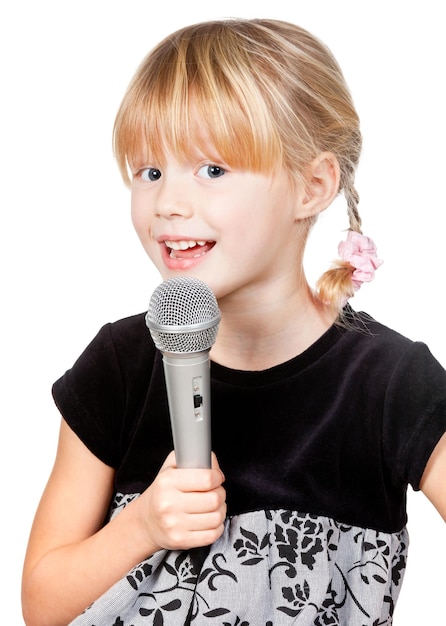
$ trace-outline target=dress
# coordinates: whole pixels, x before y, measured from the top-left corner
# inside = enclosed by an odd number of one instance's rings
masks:
[[[349,307],[345,326],[333,326],[305,352],[283,364],[261,372],[236,371],[211,363],[212,443],[226,478],[228,514],[223,535],[211,547],[187,552],[159,551],[136,567],[73,622],[72,626],[217,625],[377,626],[390,623],[404,573],[408,548],[406,497],[408,483],[417,491],[428,457],[446,429],[446,373],[425,345],[408,339]],[[111,508],[112,517],[151,483],[172,446],[162,361],[141,314],[104,326],[71,369],[53,385],[53,397],[65,420],[97,457],[116,469],[115,494]]]

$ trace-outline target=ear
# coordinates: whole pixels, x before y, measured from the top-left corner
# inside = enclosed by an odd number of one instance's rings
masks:
[[[299,205],[298,219],[302,219],[317,215],[329,206],[338,193],[340,180],[340,168],[338,160],[334,154],[330,152],[322,152],[309,164],[306,177],[306,184]]]

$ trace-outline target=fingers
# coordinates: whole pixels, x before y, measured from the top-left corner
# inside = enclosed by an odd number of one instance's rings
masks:
[[[223,473],[219,465],[218,460],[214,452],[212,452],[211,455],[211,465],[212,469],[216,469],[220,471],[223,475]]]
[[[224,478],[220,470],[212,469],[203,470],[166,468],[158,476],[153,490],[157,495],[158,508],[162,511],[174,509],[189,514],[209,513],[220,509],[225,502],[226,492],[222,484]]]
[[[221,485],[225,479],[224,475],[219,465],[216,455],[213,452],[211,457],[212,463],[211,469],[177,468],[174,451],[172,451],[165,460],[161,468],[159,476],[163,475],[168,480],[174,480],[176,487],[182,491],[187,492],[195,491],[204,492],[214,489]],[[175,473],[170,473],[169,470],[176,470]]]
[[[223,487],[219,487],[211,491],[193,492],[179,494],[179,499],[177,503],[183,512],[188,515],[202,515],[208,513],[212,513],[216,511],[221,511],[223,506],[226,508],[226,493]]]
[[[209,545],[215,542],[222,534],[224,530],[224,522],[226,514],[226,506],[224,503],[219,510],[207,513],[179,514],[165,517],[163,521],[163,539],[166,543],[163,547],[173,550],[180,550]]]
[[[161,471],[170,468],[182,469],[182,471],[193,471],[193,470],[182,468],[177,468],[176,460],[175,451],[171,451],[165,460],[160,470]],[[224,480],[224,475],[219,465],[218,460],[214,452],[211,452],[211,469],[216,470],[220,472],[222,477],[222,483]],[[198,469],[201,473],[202,468]]]
[[[226,513],[226,493],[223,485],[224,477],[214,453],[212,457],[212,467],[208,469],[180,469],[176,467],[175,456],[173,451],[166,459],[157,477],[147,490],[142,499],[145,504],[145,522],[152,541],[161,548],[172,549],[188,549],[213,543],[223,532]]]
[[[216,510],[203,513],[187,513],[178,509],[172,508],[159,511],[156,521],[150,528],[152,538],[155,542],[161,548],[172,550],[183,550],[212,544],[220,537],[224,530],[224,523],[226,515],[226,504],[223,502],[220,507]]]
[[[166,458],[160,470],[161,471],[162,471],[170,467],[173,468],[177,467],[176,466],[176,461],[175,452],[172,450]]]

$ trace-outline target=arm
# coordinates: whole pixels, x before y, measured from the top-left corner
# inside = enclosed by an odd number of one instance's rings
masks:
[[[439,512],[446,522],[446,432],[435,448],[428,462],[421,481],[420,487],[423,492]]]
[[[140,561],[161,548],[188,548],[213,542],[222,532],[225,513],[223,478],[217,464],[213,470],[179,470],[175,468],[173,454],[169,456],[154,483],[110,522],[103,526],[113,489],[114,470],[97,459],[62,420],[55,464],[37,511],[30,537],[23,573],[22,590],[23,613],[27,626],[65,626]]]

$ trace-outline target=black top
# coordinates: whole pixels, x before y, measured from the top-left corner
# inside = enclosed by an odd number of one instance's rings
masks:
[[[409,483],[417,490],[429,456],[446,428],[446,373],[424,344],[413,342],[373,320],[367,314],[350,310],[350,320],[345,326],[333,326],[306,351],[287,362],[263,371],[238,371],[211,363],[212,406],[212,444],[226,478],[228,516],[263,509],[287,509],[328,516],[340,522],[391,533],[400,531],[406,523],[406,490]],[[151,483],[168,453],[173,449],[161,355],[155,348],[144,321],[144,313],[105,325],[70,370],[53,385],[54,400],[67,423],[98,458],[116,469],[116,492],[139,493]]]

